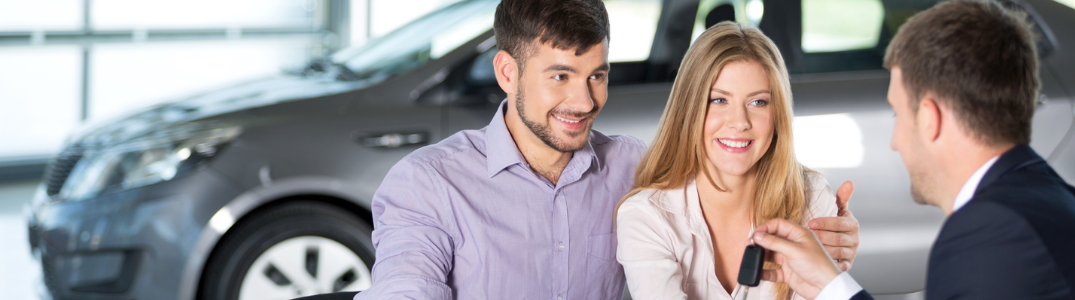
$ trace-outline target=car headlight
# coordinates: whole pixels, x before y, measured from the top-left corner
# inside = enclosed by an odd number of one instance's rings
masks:
[[[96,196],[106,192],[125,190],[157,183],[174,179],[192,170],[201,162],[215,155],[220,147],[237,137],[241,131],[237,126],[192,132],[186,132],[169,136],[140,140],[94,151],[87,151],[80,162],[75,166],[60,192],[61,199],[72,200],[81,200]]]

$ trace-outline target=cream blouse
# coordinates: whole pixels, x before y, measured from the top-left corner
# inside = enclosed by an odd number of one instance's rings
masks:
[[[658,299],[720,299],[724,300],[741,299],[744,287],[737,285],[731,294],[726,292],[716,277],[713,247],[710,232],[703,216],[696,185],[692,179],[684,188],[671,190],[644,190],[628,198],[619,208],[616,223],[616,233],[618,241],[617,259],[623,266],[632,298],[641,300]],[[835,196],[824,177],[818,173],[811,172],[807,180],[810,211],[805,220],[820,217],[836,216],[837,211]],[[763,281],[758,287],[749,288],[748,299],[772,300],[775,294],[770,282]],[[796,294],[792,299],[804,299]],[[744,246],[748,236],[744,233]]]

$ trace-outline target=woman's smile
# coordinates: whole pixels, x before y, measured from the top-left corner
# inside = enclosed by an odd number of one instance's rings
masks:
[[[716,140],[723,150],[733,153],[742,153],[747,151],[752,146],[754,141],[753,139],[731,138],[717,138]]]

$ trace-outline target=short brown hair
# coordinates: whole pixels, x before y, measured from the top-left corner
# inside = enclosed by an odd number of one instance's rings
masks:
[[[532,53],[535,39],[539,39],[540,44],[549,43],[555,48],[567,50],[576,49],[576,55],[580,55],[593,46],[609,39],[609,18],[603,2],[599,0],[574,0],[560,1],[538,0],[503,0],[496,8],[494,23],[494,30],[499,49],[507,52],[517,61],[521,70],[526,60]]]
[[[1008,10],[993,2],[965,0],[954,0],[941,3],[912,17],[899,30],[888,47],[884,60],[884,68],[900,67],[904,85],[911,98],[910,105],[914,111],[925,93],[932,93],[938,103],[952,109],[959,120],[979,142],[993,146],[1008,143],[1029,144],[1035,99],[1041,85],[1038,76],[1039,63],[1033,34],[1024,13]]]

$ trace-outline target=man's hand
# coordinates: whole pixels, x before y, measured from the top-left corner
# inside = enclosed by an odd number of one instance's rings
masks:
[[[808,299],[813,299],[833,280],[841,273],[816,238],[809,230],[789,221],[781,219],[773,219],[757,227],[752,237],[754,243],[770,250],[768,261],[782,265],[779,269],[764,270],[762,274],[762,280],[787,283],[797,293]]]
[[[834,258],[841,271],[847,271],[851,269],[854,259],[857,255],[859,223],[848,209],[848,203],[854,188],[852,181],[845,181],[837,191],[836,196],[838,210],[837,217],[824,217],[811,220],[808,224],[811,229],[824,246],[830,257]]]

